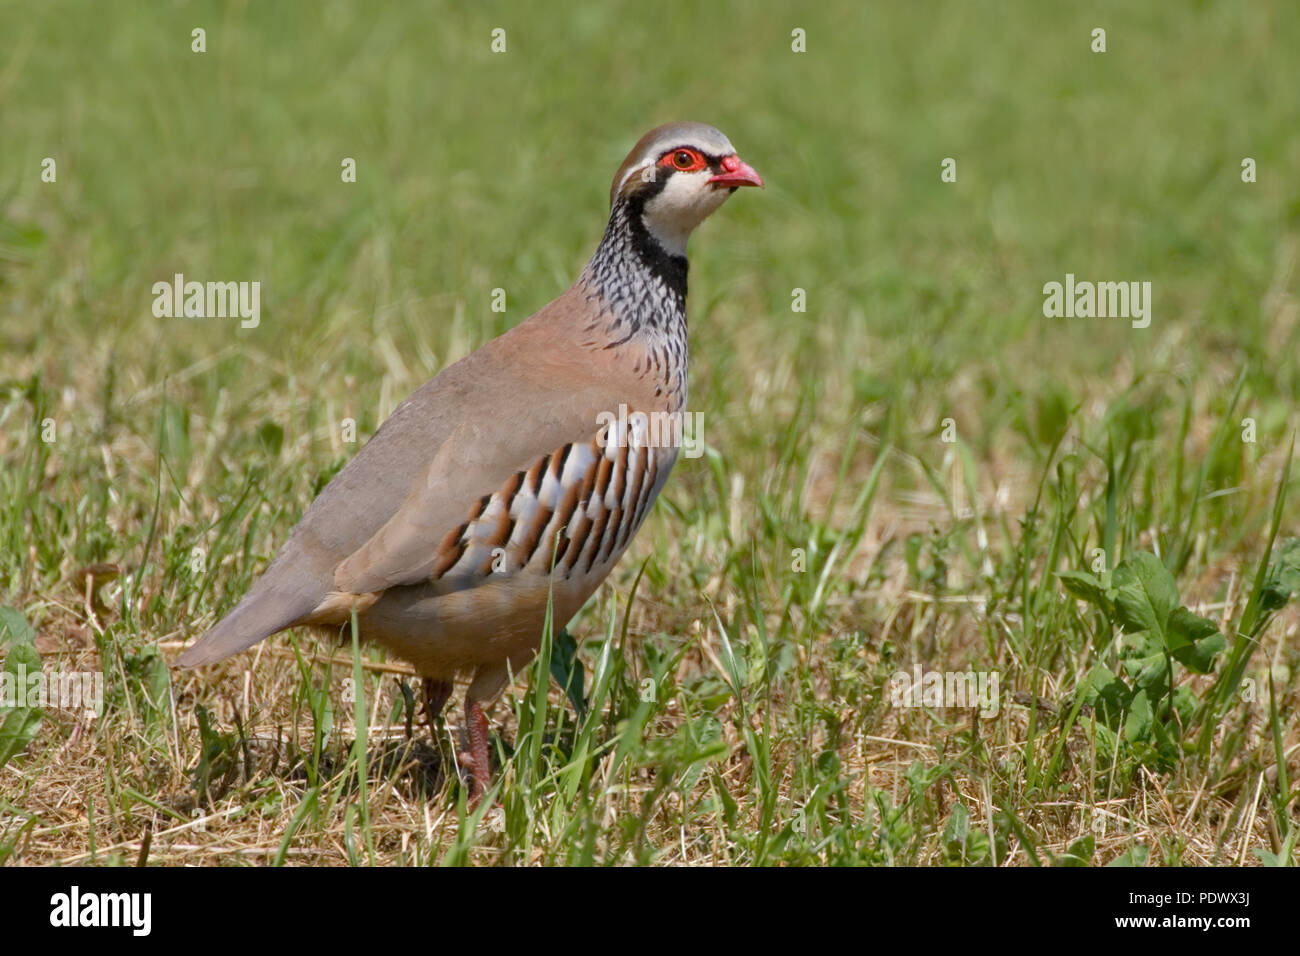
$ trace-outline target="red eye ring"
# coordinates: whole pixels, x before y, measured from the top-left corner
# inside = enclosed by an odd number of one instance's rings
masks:
[[[659,165],[678,171],[685,172],[697,171],[705,168],[707,164],[704,158],[697,150],[681,147],[667,152],[661,158]]]

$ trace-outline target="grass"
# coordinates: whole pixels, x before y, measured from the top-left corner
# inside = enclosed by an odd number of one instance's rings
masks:
[[[54,4],[0,11],[0,596],[8,660],[104,674],[104,713],[13,707],[0,723],[0,861],[22,864],[791,864],[974,865],[1295,863],[1300,737],[1293,546],[1300,506],[1292,441],[1300,392],[1300,195],[1295,5],[1207,3],[1174,10],[1009,4],[992,13],[964,4],[691,5],[669,0],[562,12],[517,5]],[[363,439],[419,383],[546,303],[576,276],[602,230],[609,176],[641,131],[675,117],[716,123],[769,185],[734,198],[692,241],[692,410],[704,411],[708,455],[683,462],[616,574],[490,711],[501,767],[493,799],[470,813],[453,778],[457,711],[430,738],[414,706],[419,684],[367,646],[290,633],[202,673],[170,671],[167,661],[242,595],[319,489],[360,445],[343,440],[345,418]],[[155,319],[150,286],[174,275],[262,282],[262,321]],[[1121,319],[1044,319],[1042,286],[1065,277],[1153,283],[1153,321],[1142,330]],[[914,668],[998,675],[998,710],[890,704],[891,678]],[[189,51],[193,27],[207,28],[207,53]],[[1107,53],[1088,50],[1095,26],[1107,28]],[[343,157],[357,159],[357,183],[339,181]],[[507,52],[490,52],[492,28],[506,28]],[[957,183],[940,181],[943,158],[957,160]],[[57,182],[41,182],[43,158],[57,160]]]

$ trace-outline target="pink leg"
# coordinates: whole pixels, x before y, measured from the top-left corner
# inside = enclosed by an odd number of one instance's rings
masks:
[[[481,706],[467,694],[465,703],[466,733],[469,750],[458,755],[461,765],[469,771],[471,785],[470,796],[470,805],[476,805],[485,791],[490,778],[489,743],[489,728],[486,716]]]

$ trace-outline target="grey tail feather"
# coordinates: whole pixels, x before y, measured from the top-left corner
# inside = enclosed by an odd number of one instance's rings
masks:
[[[244,598],[239,604],[178,657],[177,665],[187,668],[210,664],[231,656],[288,627],[314,609],[320,600],[310,594],[288,594],[267,585],[264,577]]]

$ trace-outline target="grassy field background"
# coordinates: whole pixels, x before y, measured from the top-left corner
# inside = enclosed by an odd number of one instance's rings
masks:
[[[104,713],[8,710],[0,751],[0,862],[212,863],[1247,864],[1295,862],[1300,736],[1296,610],[1285,604],[1300,504],[1291,446],[1300,394],[1300,9],[1293,4],[757,4],[661,2],[561,8],[513,3],[7,3],[0,6],[0,588],[9,659],[105,674]],[[580,714],[539,663],[489,713],[505,760],[498,797],[467,815],[448,764],[458,709],[431,746],[397,663],[293,633],[203,672],[171,672],[166,661],[237,601],[327,479],[360,447],[341,438],[348,417],[363,440],[411,389],[566,289],[601,236],[613,170],[642,131],[674,118],[717,124],[768,184],[733,198],[691,242],[691,409],[704,412],[709,455],[682,462],[622,565],[569,629],[581,649],[556,636],[550,669],[583,673],[590,706]],[[151,284],[179,272],[194,280],[261,281],[262,321],[155,319]],[[1044,318],[1043,285],[1065,277],[1153,283],[1153,320]],[[890,675],[914,667],[999,675],[999,712],[890,705]],[[1136,636],[1122,585],[1168,591],[1223,633],[1189,658],[1165,618]],[[342,158],[356,158],[357,182],[340,182]],[[1106,53],[1090,51],[1093,28],[1106,29]],[[206,29],[206,53],[191,52],[193,28]]]

